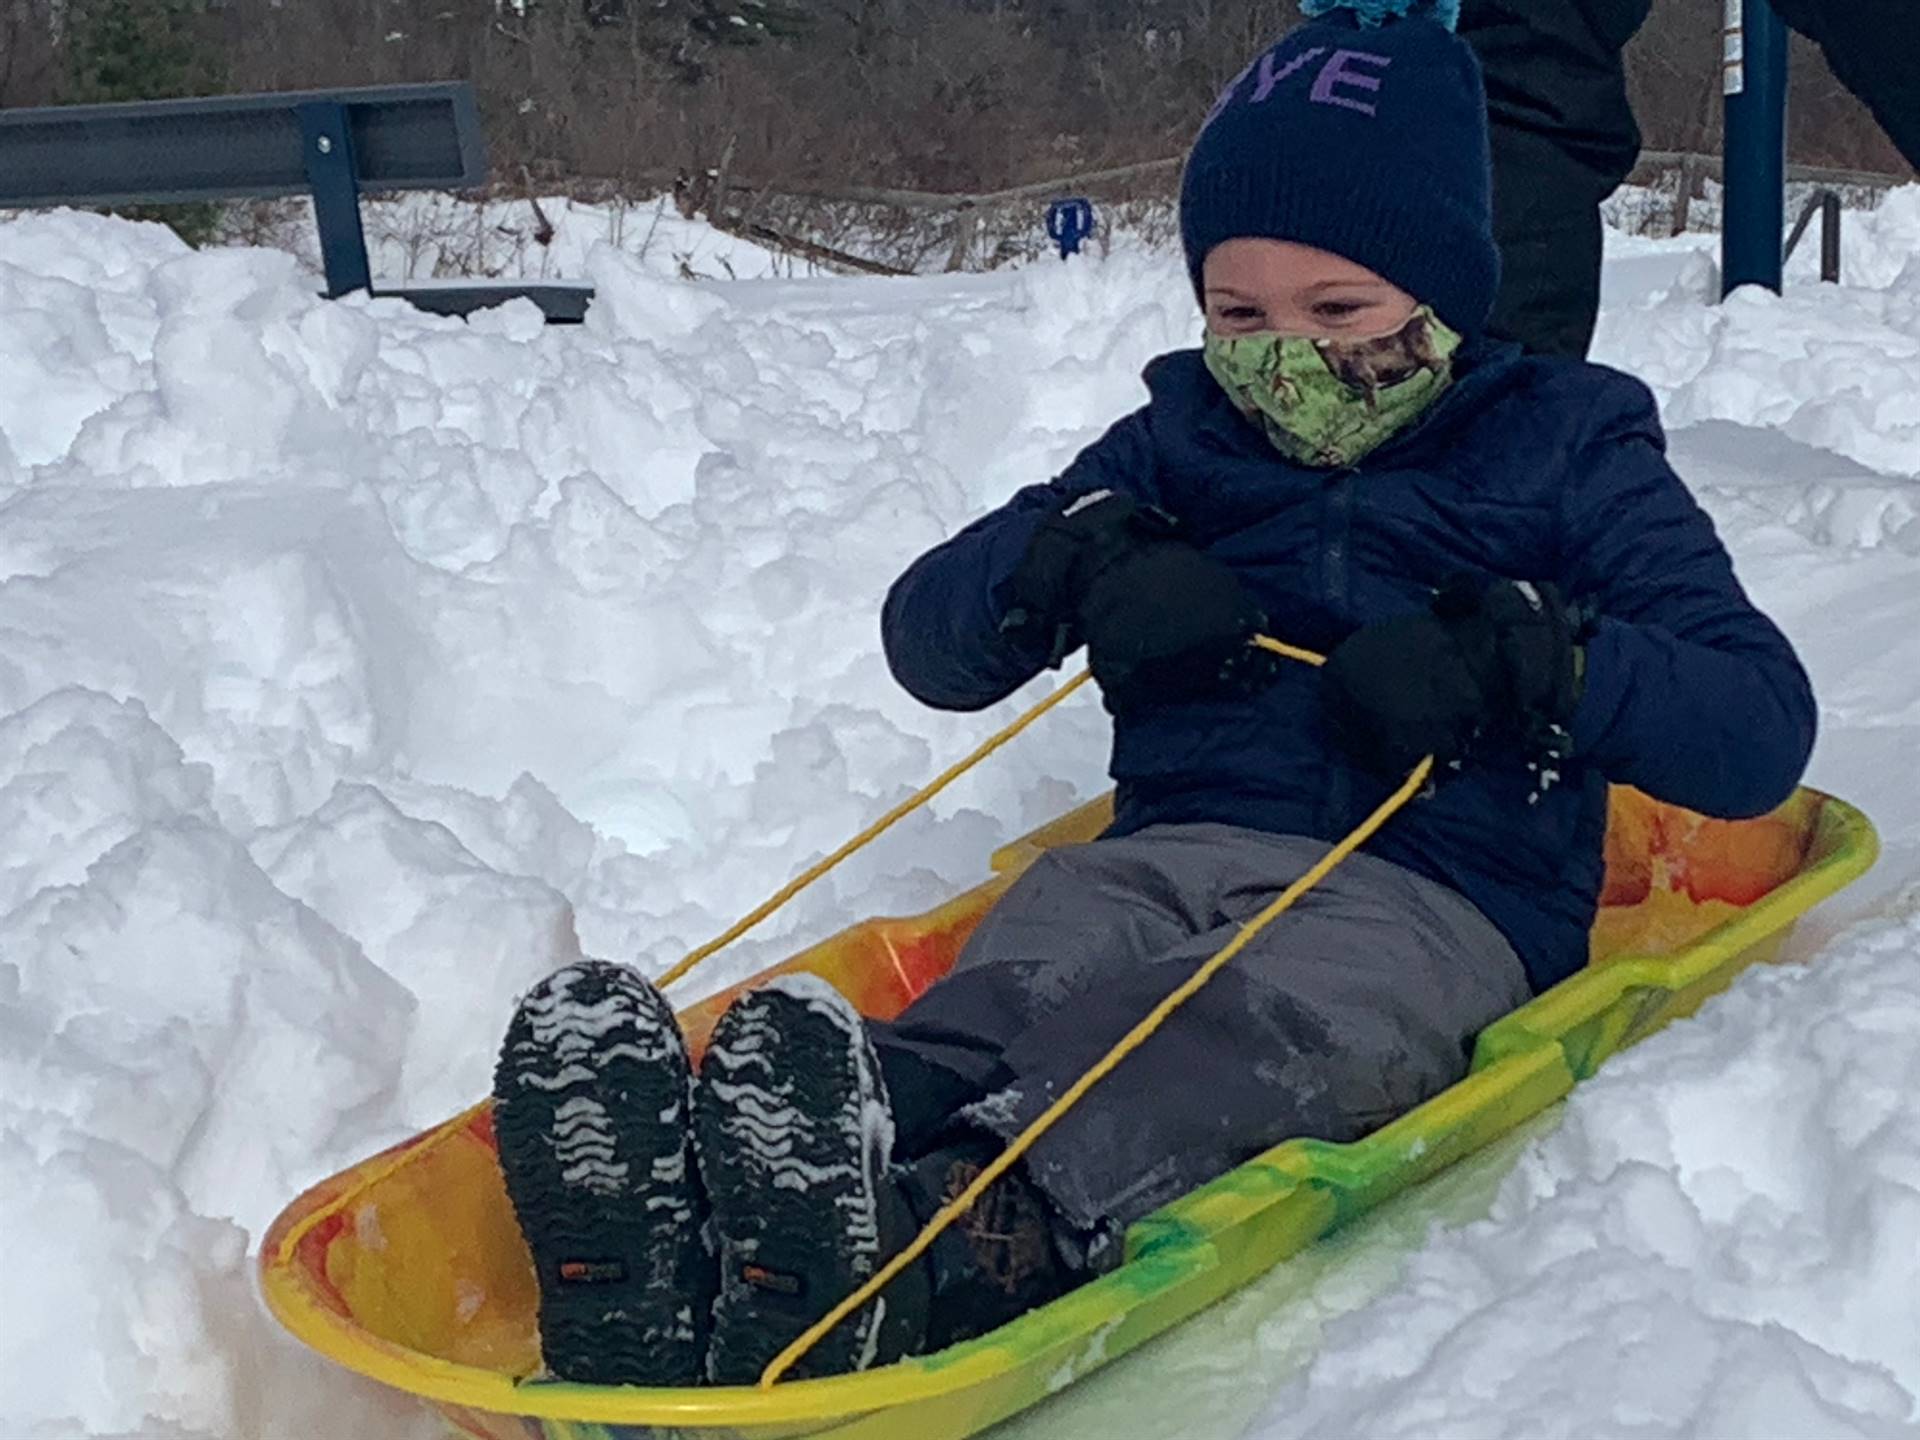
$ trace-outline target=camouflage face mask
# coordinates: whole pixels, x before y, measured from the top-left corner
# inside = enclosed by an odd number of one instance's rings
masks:
[[[1452,360],[1463,339],[1422,305],[1402,328],[1388,335],[1362,340],[1319,340],[1270,332],[1229,337],[1207,334],[1205,349],[1206,366],[1236,406],[1261,427],[1281,453],[1297,463],[1330,468],[1354,464],[1414,421],[1443,394],[1452,381]]]

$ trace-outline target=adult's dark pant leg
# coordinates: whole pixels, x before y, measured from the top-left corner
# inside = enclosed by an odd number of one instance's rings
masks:
[[[1912,0],[1772,0],[1785,22],[1819,45],[1838,79],[1863,101],[1912,167],[1920,171],[1920,13]]]
[[[1494,177],[1495,228],[1503,259],[1503,279],[1489,331],[1539,353],[1585,356],[1598,313],[1602,244],[1599,204],[1629,175],[1638,158],[1641,138],[1626,95],[1622,50],[1647,18],[1651,0],[1465,0],[1459,28],[1480,59],[1488,91]]]

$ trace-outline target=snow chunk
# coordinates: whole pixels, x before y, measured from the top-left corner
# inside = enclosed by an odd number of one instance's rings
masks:
[[[517,997],[550,971],[581,958],[570,907],[565,897],[538,879],[501,873],[483,864],[445,827],[409,817],[371,786],[341,786],[325,805],[293,826],[257,837],[252,848],[275,884],[353,939],[379,969],[408,988],[418,1005],[399,1080],[406,1122],[424,1128],[489,1089],[494,1046]],[[498,1017],[481,1028],[475,1016]]]
[[[46,888],[0,920],[0,1090],[35,1116],[34,1130],[69,1128],[121,1144],[170,1176],[196,1210],[258,1229],[320,1168],[346,1162],[372,1137],[390,1130],[342,1120],[391,1103],[413,1008],[411,998],[325,922],[278,891],[231,836],[203,820],[180,819],[143,829],[96,860],[79,885]]]

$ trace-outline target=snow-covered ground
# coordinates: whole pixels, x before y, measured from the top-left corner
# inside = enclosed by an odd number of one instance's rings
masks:
[[[69,213],[0,220],[0,1234],[9,1242],[0,1323],[0,1436],[219,1440],[430,1435],[423,1413],[304,1354],[251,1299],[248,1245],[299,1187],[479,1096],[511,997],[580,952],[664,968],[1015,711],[965,718],[924,711],[891,685],[878,649],[879,597],[907,557],[1069,456],[1139,397],[1138,366],[1196,331],[1180,266],[1122,247],[1106,262],[915,280],[679,279],[689,244],[706,274],[780,275],[782,262],[710,232],[585,261],[601,295],[585,328],[546,330],[526,304],[458,323],[385,302],[320,303],[292,257],[268,250],[184,251],[167,231]],[[1882,867],[1804,930],[1805,968],[1768,972],[1615,1065],[1524,1146],[1487,1219],[1428,1232],[1428,1213],[1381,1219],[1373,1249],[1331,1247],[1023,1423],[1027,1433],[1318,1435],[1920,1435],[1920,784],[1920,186],[1851,221],[1849,284],[1716,305],[1709,240],[1617,242],[1599,356],[1647,377],[1667,407],[1676,459],[1721,523],[1751,590],[1799,641],[1824,701],[1814,782],[1865,803],[1887,840]],[[863,913],[914,910],[980,875],[988,849],[1100,787],[1106,725],[1079,700],[712,966],[714,984]],[[1129,1390],[1188,1397],[1180,1412],[1125,1403]],[[1451,1219],[1486,1212],[1497,1174],[1488,1178]]]

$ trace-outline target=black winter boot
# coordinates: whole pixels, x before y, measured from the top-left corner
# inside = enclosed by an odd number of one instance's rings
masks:
[[[708,1358],[708,1378],[719,1384],[752,1384],[775,1357],[910,1241],[919,1227],[887,1171],[894,1124],[876,1058],[858,1012],[829,985],[812,976],[782,977],[734,1002],[715,1027],[696,1088],[695,1126],[702,1171],[712,1196],[721,1273]],[[926,1268],[916,1265],[822,1340],[791,1372],[797,1378],[859,1371],[918,1352],[924,1344],[927,1296]]]
[[[1054,1215],[1042,1195],[1016,1166],[987,1189],[974,1206],[936,1239],[926,1258],[932,1291],[926,1346],[929,1353],[979,1336],[1063,1294],[1078,1282],[1056,1248]],[[959,1196],[1002,1149],[998,1140],[977,1139],[960,1142],[927,1155],[904,1169],[900,1182],[917,1220],[924,1225],[943,1206]]]
[[[684,1041],[670,1007],[639,973],[625,966],[586,960],[551,974],[520,1002],[506,1035],[496,1068],[494,1122],[508,1195],[535,1261],[540,1288],[539,1325],[545,1367],[555,1377],[591,1384],[681,1386],[700,1382],[710,1307],[716,1283],[705,1194],[695,1167],[690,1125],[691,1073]]]

